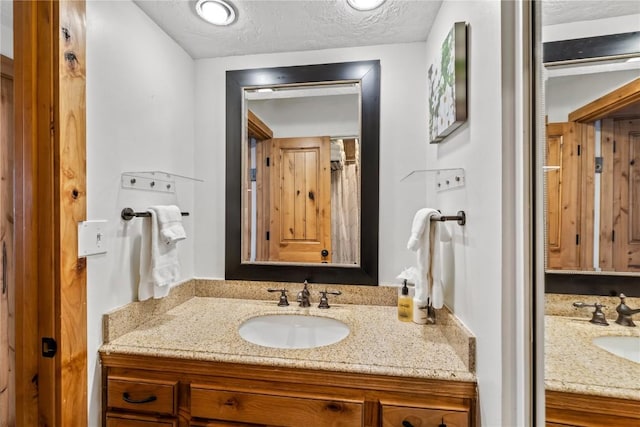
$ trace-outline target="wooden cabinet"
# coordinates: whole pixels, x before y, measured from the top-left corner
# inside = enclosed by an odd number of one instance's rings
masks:
[[[110,408],[129,410],[137,412],[154,413],[170,415],[176,415],[177,400],[176,395],[177,385],[177,381],[157,381],[146,379],[127,377],[110,376],[108,379],[107,403]]]
[[[588,395],[547,390],[545,394],[546,426],[571,426],[575,427],[616,426],[640,426],[640,412],[638,408],[638,401],[602,396]]]
[[[469,413],[465,409],[460,410],[436,409],[386,405],[382,404],[382,427],[438,427],[442,425],[448,427],[465,427],[469,426]]]
[[[448,427],[475,427],[476,383],[364,374],[345,373],[303,369],[114,354],[100,354],[103,365],[104,421],[106,427],[146,427],[151,425],[181,427],[396,427],[437,427],[443,422]]]

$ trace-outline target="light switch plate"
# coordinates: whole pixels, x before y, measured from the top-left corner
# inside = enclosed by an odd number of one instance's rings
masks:
[[[83,221],[78,223],[78,257],[80,258],[93,255],[103,254],[107,252],[106,231],[107,220],[90,220],[88,221]]]

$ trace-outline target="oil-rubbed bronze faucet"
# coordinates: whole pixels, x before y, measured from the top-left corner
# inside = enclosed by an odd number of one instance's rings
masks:
[[[281,292],[281,294],[279,300],[278,306],[282,307],[287,306],[289,305],[286,293],[288,292],[287,289],[267,289],[268,292]]]
[[[616,312],[618,313],[618,317],[615,322],[623,326],[635,327],[636,326],[631,317],[634,314],[640,313],[640,309],[632,309],[625,304],[626,296],[622,292],[620,295],[620,304],[616,308]]]
[[[308,289],[308,283],[306,279],[304,282],[304,288],[297,295],[297,302],[299,302],[299,306],[302,307],[310,307],[310,293]]]
[[[597,302],[593,304],[586,304],[582,302],[574,302],[572,306],[579,308],[590,307],[594,307],[595,309],[593,313],[592,318],[590,322],[598,325],[607,326],[609,325],[602,310],[604,306]]]
[[[324,290],[326,291],[320,291],[321,298],[319,303],[318,308],[322,309],[326,309],[330,308],[330,306],[328,302],[327,294],[337,295],[341,295],[341,291],[330,291]]]

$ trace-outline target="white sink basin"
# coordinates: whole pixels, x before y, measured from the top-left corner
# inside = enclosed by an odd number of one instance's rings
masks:
[[[640,337],[636,336],[604,336],[593,339],[593,343],[599,347],[609,352],[637,363],[640,363]]]
[[[347,337],[350,331],[346,324],[338,320],[325,317],[301,315],[278,314],[253,317],[242,323],[239,328],[239,333],[242,338],[254,344],[267,347],[293,349],[306,349],[329,345],[338,342]]]

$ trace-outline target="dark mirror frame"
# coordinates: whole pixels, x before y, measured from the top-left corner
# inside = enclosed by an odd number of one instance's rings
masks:
[[[245,280],[299,282],[345,284],[378,285],[379,175],[380,74],[380,60],[241,70],[226,71],[226,173],[225,278],[231,280]],[[241,263],[242,208],[241,204],[242,168],[242,138],[244,89],[254,87],[269,87],[296,84],[325,83],[335,81],[359,81],[361,85],[361,153],[360,266],[333,265]]]
[[[543,65],[551,65],[555,63],[563,63],[602,60],[611,58],[635,55],[639,52],[640,32],[627,33],[543,43]],[[640,296],[640,276],[607,275],[605,271],[600,274],[583,274],[549,273],[545,272],[545,292],[550,293],[612,296],[622,293],[628,296]]]

